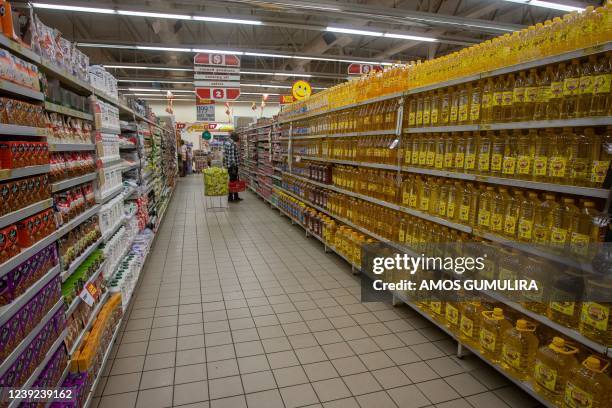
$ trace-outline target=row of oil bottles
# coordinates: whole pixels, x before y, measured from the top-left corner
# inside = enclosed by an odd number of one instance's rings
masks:
[[[373,72],[357,79],[340,84],[313,95],[307,100],[299,101],[285,107],[279,116],[284,119],[307,114],[318,113],[389,94],[448,81],[459,78],[475,75],[492,70],[592,46],[610,41],[612,28],[611,4],[607,1],[604,6],[594,9],[590,7],[579,13],[574,12],[510,33],[483,42],[431,60],[411,62],[405,65],[401,64],[387,68],[382,72]]]
[[[554,128],[544,129],[430,133],[404,135],[400,144],[396,136],[377,136],[338,138],[295,142],[292,154],[340,160],[427,168],[462,173],[470,173],[488,176],[520,179],[558,184],[599,187],[603,184],[612,160],[612,126],[592,128]]]
[[[504,292],[504,296],[519,303],[526,308],[571,329],[579,329],[583,335],[602,344],[612,345],[612,319],[610,315],[611,304],[598,304],[594,307],[592,302],[582,303],[582,299],[605,299],[612,289],[612,283],[597,274],[588,275],[581,272],[563,268],[544,258],[527,255],[515,249],[496,246],[493,242],[460,231],[341,194],[330,192],[324,195],[321,189],[284,177],[283,188],[327,210],[333,214],[390,241],[398,243],[420,253],[446,256],[450,253],[455,256],[470,256],[474,258],[486,254],[485,268],[478,272],[478,278],[488,280],[512,280],[526,279],[537,282],[539,290],[533,293],[527,292],[521,297],[510,292]],[[353,257],[348,256],[356,266],[361,264],[361,244],[374,242],[368,237],[347,227],[350,233],[341,235],[343,245],[333,245],[337,248],[352,248]],[[323,223],[322,236],[331,243],[339,225],[331,218],[318,212]],[[553,301],[555,299],[573,300],[566,303]],[[580,312],[593,309],[599,312]]]
[[[482,80],[409,96],[403,117],[403,127],[425,127],[512,122],[538,120],[571,119],[612,114],[612,95],[611,91],[612,69],[612,53],[608,52],[600,56],[592,55],[582,61],[575,59],[568,63],[548,66],[539,71],[535,69]],[[293,136],[337,134],[382,130],[393,131],[397,127],[398,99],[392,99],[328,114],[294,123]]]

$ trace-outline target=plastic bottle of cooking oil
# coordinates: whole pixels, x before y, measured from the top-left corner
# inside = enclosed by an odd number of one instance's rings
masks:
[[[456,171],[462,171],[465,165],[465,138],[463,134],[459,132],[454,132],[454,148],[455,152],[454,161],[454,167]]]
[[[490,169],[491,153],[491,147],[493,132],[488,131],[486,132],[480,132],[478,136],[477,143],[478,158],[477,159],[477,169],[479,173],[488,173]]]
[[[612,126],[608,126],[601,135],[595,133],[589,128],[585,128],[585,134],[592,135],[594,142],[592,146],[593,150],[591,154],[592,160],[592,165],[590,173],[590,186],[600,187],[604,181],[612,160]]]
[[[599,213],[596,209],[593,201],[588,200],[584,201],[578,214],[571,219],[570,230],[570,251],[575,254],[581,256],[588,256],[593,250],[590,245],[599,241],[598,230],[595,224],[593,223],[594,219]]]
[[[446,210],[447,218],[453,220],[457,218],[458,214],[458,204],[460,199],[461,193],[463,189],[460,182],[457,181],[449,185],[448,201]]]
[[[525,120],[525,92],[527,80],[526,73],[523,71],[521,71],[514,81],[513,88],[512,115],[512,120],[516,121],[520,121]]]
[[[491,216],[493,204],[493,199],[495,195],[495,188],[492,186],[486,186],[484,191],[480,194],[478,210],[477,223],[478,229],[484,231],[488,231],[490,228]]]
[[[420,145],[421,143],[420,135],[418,134],[413,134],[411,137],[412,144],[411,147],[411,153],[412,155],[411,160],[411,164],[414,166],[419,166]]]
[[[516,176],[523,179],[529,179],[532,177],[534,156],[535,156],[535,145],[538,138],[537,130],[531,129],[527,132],[518,131],[517,146],[517,157]]]
[[[536,391],[552,402],[558,405],[561,403],[566,384],[572,372],[577,367],[576,354],[579,352],[577,348],[569,344],[562,337],[554,337],[551,344],[541,347],[536,354],[533,377],[533,383]]]
[[[573,59],[565,71],[563,79],[563,101],[561,107],[560,117],[563,119],[568,118],[573,118],[577,117],[578,109],[578,104],[580,93],[580,80],[582,72],[582,68],[580,63],[577,59]]]
[[[491,121],[499,123],[503,121],[503,107],[504,93],[506,85],[506,81],[504,77],[500,76],[495,78],[495,81],[493,87],[491,106]]]
[[[573,329],[578,328],[582,306],[581,302],[584,292],[584,275],[578,271],[570,269],[558,272],[553,277],[550,292],[550,302],[548,306],[547,314],[550,319],[560,324]]]
[[[423,107],[424,99],[422,94],[417,97],[416,108],[416,127],[422,127],[423,125]]]
[[[426,137],[426,166],[429,167],[434,167],[435,163],[436,145],[436,134],[428,133]]]
[[[455,139],[451,133],[446,133],[443,137],[445,141],[444,146],[445,144],[444,157],[444,169],[450,170],[454,168],[455,152]]]
[[[511,328],[511,324],[505,319],[503,309],[497,307],[492,310],[482,312],[481,324],[479,334],[479,344],[481,352],[486,359],[492,362],[497,363],[501,360],[502,356],[503,334]]]
[[[607,276],[595,275],[587,281],[585,287],[585,300],[582,305],[579,327],[582,334],[600,344],[607,345],[612,345],[612,318],[611,314],[612,302],[605,301],[609,299],[609,293],[612,293],[612,280]]]
[[[478,202],[478,192],[474,189],[474,185],[471,183],[465,183],[463,190],[460,197],[460,202],[458,210],[458,216],[457,218],[458,222],[467,225],[472,225],[475,223],[475,219]]]
[[[536,192],[528,192],[527,197],[524,197],[520,205],[518,220],[518,240],[522,242],[530,242],[533,240],[533,236],[535,216],[536,209],[540,207],[540,203]]]
[[[522,120],[530,121],[534,118],[538,95],[538,78],[536,69],[530,69],[525,81],[525,93]]]
[[[513,98],[514,96],[513,89],[515,82],[515,74],[509,74],[506,80],[504,87],[502,103],[502,122],[508,122],[513,120]]]
[[[419,193],[419,201],[417,209],[424,212],[428,212],[429,208],[432,191],[432,179],[428,177],[424,181],[421,185],[421,189]]]
[[[501,363],[502,367],[514,377],[522,381],[530,377],[533,364],[538,347],[538,340],[535,334],[536,327],[535,324],[524,319],[520,319],[516,321],[516,326],[507,330],[503,335],[502,356]]]
[[[548,177],[551,182],[558,183],[562,183],[567,182],[569,152],[568,145],[569,141],[572,137],[572,128],[564,128],[560,131],[557,129],[552,131],[552,138],[549,151],[550,157],[548,171]]]
[[[459,89],[453,87],[449,87],[450,99],[449,125],[457,124],[458,120],[459,101],[460,95]]]
[[[554,75],[553,66],[548,66],[541,73],[538,77],[537,88],[538,86],[538,92],[536,104],[535,106],[533,120],[543,120],[547,118],[548,103],[550,100],[552,95],[551,92],[551,83]]]
[[[421,134],[417,137],[419,137],[419,141],[418,162],[419,166],[424,167],[426,166],[427,162],[428,139],[428,134]]]
[[[582,117],[589,116],[592,101],[594,84],[594,68],[597,62],[597,59],[595,55],[590,55],[587,60],[583,64],[581,70],[581,75],[579,83],[579,93],[577,107],[577,113],[576,117]]]
[[[511,132],[507,131],[502,131],[501,135],[504,139],[504,153],[502,167],[502,172],[503,176],[508,177],[514,177],[516,172],[517,154],[517,148],[518,134],[521,132],[518,129]]]
[[[438,202],[436,212],[434,215],[445,218],[447,215],[447,210],[449,191],[451,185],[450,181],[443,181],[440,186],[439,191]]]
[[[446,90],[442,91],[443,92],[441,96],[440,102],[439,119],[439,124],[442,126],[448,125],[450,117],[451,95],[451,88],[447,88]]]
[[[552,247],[563,251],[569,243],[571,226],[573,218],[578,216],[578,209],[573,198],[564,197],[560,206],[553,209],[552,216],[552,225],[550,237],[550,243]]]
[[[481,123],[488,123],[492,122],[493,93],[494,86],[492,78],[487,78],[484,82],[482,89],[482,101],[481,106],[480,119]]]
[[[480,123],[481,103],[482,95],[483,81],[473,83],[475,84],[469,86],[473,87],[470,92],[469,110],[469,114],[468,123]]]
[[[480,325],[483,308],[480,302],[470,301],[465,301],[460,304],[459,335],[461,341],[473,347],[477,347],[479,344],[479,339]]]
[[[554,73],[551,81],[550,88],[550,98],[548,102],[546,118],[550,120],[555,119],[559,119],[561,114],[562,107],[563,101],[563,85],[565,77],[565,63],[560,63]]]
[[[541,257],[536,257],[528,256],[523,263],[522,272],[522,279],[531,280],[535,282],[537,286],[537,290],[529,290],[521,292],[520,296],[521,305],[527,309],[542,315],[546,315],[549,300],[550,282],[550,278],[552,271],[551,263],[547,260]]]
[[[592,99],[590,113],[593,116],[598,116],[609,115],[612,108],[611,83],[612,83],[612,52],[608,52],[600,58],[594,68],[593,96]]]
[[[417,209],[420,201],[420,193],[422,190],[422,186],[423,182],[420,176],[416,176],[413,183],[411,183],[409,191],[409,197],[408,206],[412,208]]]
[[[523,199],[522,191],[516,189],[506,202],[506,206],[504,216],[504,235],[510,238],[516,238],[518,220],[520,205]]]
[[[435,151],[434,162],[434,167],[440,170],[444,168],[445,141],[445,139],[438,133],[434,133],[433,138]]]
[[[416,97],[412,96],[414,97],[411,97],[408,103],[408,112],[406,116],[407,118],[407,126],[410,127],[415,127],[416,125],[416,114],[417,104]]]
[[[492,203],[491,214],[490,226],[489,228],[491,232],[499,235],[503,234],[504,228],[504,220],[506,209],[507,204],[510,199],[510,196],[506,187],[499,187],[499,191],[494,194]]]
[[[603,408],[609,406],[610,402],[610,389],[612,385],[609,377],[605,372],[609,366],[609,363],[601,360],[596,356],[588,356],[582,363],[582,365],[574,367],[571,371],[565,387],[563,399],[563,408]]]
[[[503,162],[505,151],[505,135],[498,132],[493,132],[492,137],[492,142],[490,170],[491,175],[496,176],[501,176],[503,167]]]
[[[544,245],[548,245],[550,242],[551,231],[553,227],[553,215],[561,205],[556,200],[555,194],[549,193],[544,193],[544,201],[541,202],[539,206],[535,208],[534,214],[533,233],[533,237],[532,242],[535,244]]]
[[[550,143],[552,139],[552,130],[547,130],[542,132],[534,138],[533,147],[534,151],[532,171],[532,178],[538,181],[543,181],[547,180],[548,174]]]
[[[431,124],[431,94],[427,92],[424,96],[423,103],[423,122],[422,126],[425,127],[429,127]]]
[[[431,126],[438,126],[439,122],[439,117],[440,103],[442,96],[442,92],[443,91],[439,90],[438,91],[433,93],[432,95],[431,102],[431,112],[430,116]]]
[[[473,173],[476,168],[477,147],[478,132],[466,132],[464,140],[465,149],[464,170],[469,173]]]
[[[465,124],[469,123],[469,118],[471,95],[473,87],[471,84],[468,84],[459,88],[458,95],[458,115],[457,124]]]

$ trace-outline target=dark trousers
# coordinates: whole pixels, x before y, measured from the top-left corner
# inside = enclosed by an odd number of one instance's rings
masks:
[[[236,181],[239,179],[238,174],[238,166],[230,166],[228,169],[229,180],[232,181]],[[229,201],[234,201],[238,199],[239,198],[238,193],[232,193],[230,192],[228,197]]]

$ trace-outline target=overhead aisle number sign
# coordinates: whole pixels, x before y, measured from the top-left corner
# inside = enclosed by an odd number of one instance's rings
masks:
[[[240,95],[240,58],[236,55],[208,53],[197,53],[194,58],[194,85],[197,96],[201,99],[209,99],[215,101],[227,101],[236,100]]]

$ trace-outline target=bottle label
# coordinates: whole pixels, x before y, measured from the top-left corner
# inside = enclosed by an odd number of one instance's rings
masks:
[[[487,210],[481,210],[479,213],[478,220],[478,224],[479,226],[488,227],[490,222],[490,212]]]
[[[562,82],[552,82],[550,86],[551,96],[551,98],[558,98],[562,96],[564,87],[564,83]]]
[[[548,174],[552,177],[560,178],[565,177],[566,170],[567,164],[567,160],[565,157],[557,156],[553,156],[550,160],[550,169],[549,167],[550,174]]]
[[[485,108],[492,106],[493,98],[492,98],[490,93],[484,93],[482,97],[482,107]]]
[[[541,103],[545,103],[549,101],[551,99],[552,95],[552,91],[550,86],[541,86],[543,87],[539,87],[538,96],[538,102]]]
[[[568,78],[564,80],[563,92],[564,96],[569,96],[576,95],[579,93],[580,89],[580,78]]]
[[[516,218],[513,216],[508,216],[505,218],[504,225],[504,231],[506,234],[514,236],[514,235],[516,231]]]
[[[502,347],[502,355],[503,361],[516,370],[520,370],[521,354],[520,350],[508,344],[504,344]]]
[[[409,206],[413,208],[416,208],[417,204],[417,196],[415,194],[411,194],[409,198]]]
[[[574,316],[575,302],[551,302],[550,304],[550,308],[558,312],[568,316]]]
[[[404,228],[400,228],[399,233],[399,241],[400,243],[404,243],[405,241],[405,233]]]
[[[427,125],[430,123],[430,111],[425,110],[423,113],[423,123]]]
[[[495,352],[496,344],[496,337],[494,333],[486,329],[482,328],[481,327],[480,334],[480,345],[485,349],[491,352]]]
[[[472,104],[470,107],[470,119],[472,122],[476,122],[479,120],[480,114],[480,104],[476,103],[472,103]]]
[[[458,107],[454,105],[452,105],[450,111],[450,121],[453,122],[457,121],[458,109]]]
[[[607,174],[610,165],[610,161],[593,161],[591,173],[591,181],[595,183],[603,183]]]
[[[491,229],[494,231],[498,232],[502,230],[503,226],[503,215],[494,213],[491,216]]]
[[[513,102],[513,92],[511,91],[504,91],[503,94],[502,106],[511,106]]]
[[[461,204],[459,210],[459,220],[467,222],[469,219],[470,210],[470,206],[469,205],[465,205]]]
[[[594,89],[594,85],[593,76],[589,75],[585,75],[587,76],[583,76],[580,78],[579,87],[579,92],[582,94],[592,94]]]
[[[520,155],[519,157],[518,155],[517,166],[517,173],[523,175],[529,175],[531,171],[531,157],[526,155]]]
[[[520,239],[531,240],[532,236],[533,228],[533,221],[528,219],[521,219],[519,222],[519,228],[518,230]]]
[[[410,196],[409,192],[405,191],[402,196],[402,204],[405,205],[409,205],[410,200]]]
[[[513,93],[513,102],[516,103],[523,103],[525,100],[525,94],[526,96],[525,88],[521,87],[515,87]]]
[[[536,360],[534,374],[535,379],[538,384],[543,387],[549,390],[554,392],[555,390],[557,375],[557,371],[549,367],[539,360]]]
[[[418,149],[414,149],[412,152],[412,164],[419,164],[419,157],[420,155]]]
[[[446,214],[446,202],[444,201],[440,201],[438,208],[438,215],[443,216],[447,215]]]
[[[404,156],[404,160],[405,164],[409,164],[411,163],[411,159],[412,153],[410,150],[406,150]]]
[[[551,231],[551,243],[557,245],[564,245],[567,241],[567,230],[561,228],[555,227],[553,227]]]
[[[597,94],[610,93],[612,80],[612,74],[603,74],[595,77],[593,81],[593,94]]]
[[[438,108],[433,107],[431,111],[431,124],[434,125],[438,123]]]
[[[488,171],[489,169],[490,156],[488,153],[484,154],[480,153],[478,160],[478,169],[481,171]]]
[[[535,227],[534,225],[533,238],[533,242],[537,244],[547,244],[548,242],[547,235],[548,237],[548,230],[546,226],[540,225],[536,225]]]
[[[473,170],[475,167],[476,155],[473,153],[469,153],[465,155],[465,169],[468,170]]]
[[[419,209],[422,211],[427,211],[429,208],[429,197],[425,195],[423,195],[420,200],[420,204]]]
[[[564,397],[565,406],[571,408],[593,408],[594,399],[593,395],[583,390],[577,386],[573,384],[570,379],[566,384],[565,392]]]
[[[444,155],[440,153],[435,155],[435,168],[438,169],[442,169],[444,165]]]
[[[414,126],[416,122],[416,116],[415,112],[410,111],[408,117],[408,122],[409,126]]]
[[[445,153],[444,160],[444,166],[445,168],[449,168],[452,167],[453,163],[454,155],[453,153]]]
[[[458,324],[459,317],[459,313],[457,308],[449,303],[447,303],[446,306],[445,313],[446,317],[446,321],[450,322],[451,324],[456,325]]]
[[[511,175],[515,174],[516,168],[516,158],[511,156],[508,156],[503,158],[503,169],[502,173],[504,174]]]
[[[493,93],[492,106],[501,106],[503,103],[503,92],[495,92]]]
[[[426,164],[428,166],[434,166],[435,158],[435,152],[433,151],[429,151],[428,153],[427,151]]]
[[[588,235],[583,234],[575,232],[573,232],[570,237],[570,249],[575,253],[582,255],[586,255],[588,252],[588,248],[590,240]]]
[[[455,209],[456,207],[454,202],[450,202],[448,203],[447,212],[447,216],[450,218],[454,218],[455,213]]]
[[[441,314],[442,303],[439,301],[431,301],[429,304],[431,310],[438,315]]]
[[[547,173],[547,166],[548,160],[546,156],[536,156],[534,159],[534,175],[537,176],[545,176]]]
[[[423,120],[423,114],[422,110],[418,110],[416,114],[416,124],[422,124]]]
[[[499,172],[502,168],[503,158],[502,154],[498,153],[493,153],[491,157],[491,170]]]
[[[427,161],[427,151],[420,151],[419,154],[419,160],[418,158],[419,165],[423,166],[426,165]]]
[[[463,122],[467,121],[468,117],[468,109],[467,104],[461,104],[459,107],[459,113],[458,118],[459,116],[459,121]]]
[[[537,102],[538,98],[538,92],[539,88],[537,87],[526,87],[525,90],[525,102],[532,103],[533,103]]]
[[[473,320],[463,315],[462,314],[460,321],[460,330],[462,334],[469,338],[473,338],[473,333],[474,325]]]
[[[590,326],[600,331],[604,332],[608,331],[608,327],[610,314],[610,307],[598,303],[592,302],[585,302],[582,307],[581,316],[581,322]]]
[[[464,166],[464,161],[465,157],[463,152],[457,152],[455,155],[455,167],[458,168],[463,168]]]

